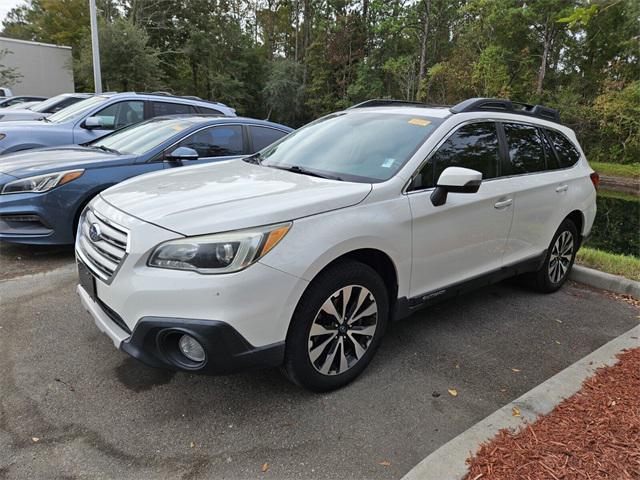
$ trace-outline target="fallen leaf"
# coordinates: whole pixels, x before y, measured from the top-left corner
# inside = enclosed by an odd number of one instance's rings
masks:
[[[556,340],[555,343],[559,345],[561,345],[561,342]]]
[[[382,460],[384,461],[379,462],[379,464],[386,467],[391,465],[391,462],[387,460]]]
[[[269,469],[269,465],[268,463],[264,463],[262,466],[261,471],[264,473],[268,471]]]
[[[451,396],[456,397],[457,397],[458,393],[456,389],[448,389],[448,392]]]
[[[521,370],[516,368],[511,368],[512,371],[517,373],[520,372],[521,372]]]
[[[33,443],[36,443],[40,441],[40,438],[38,437],[32,437],[31,439]]]
[[[190,448],[195,448],[196,445],[195,442],[191,441],[190,444]]]
[[[521,415],[521,411],[517,407],[513,407],[512,410],[512,415],[515,417],[520,417]]]

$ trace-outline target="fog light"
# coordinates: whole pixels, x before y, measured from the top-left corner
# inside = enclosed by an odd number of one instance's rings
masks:
[[[181,353],[186,357],[192,361],[199,363],[205,361],[205,353],[204,349],[200,343],[196,339],[189,335],[184,334],[180,338],[178,343]]]

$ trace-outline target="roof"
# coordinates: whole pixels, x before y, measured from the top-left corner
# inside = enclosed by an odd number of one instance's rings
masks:
[[[15,43],[28,44],[28,45],[48,47],[53,48],[66,49],[71,50],[72,48],[71,46],[59,45],[39,42],[23,40],[6,37],[0,37],[0,42],[5,41]]]
[[[229,123],[233,124],[238,123],[244,123],[272,127],[289,131],[293,131],[293,129],[287,126],[273,122],[246,117],[232,117],[220,115],[202,114],[179,114],[175,115],[159,116],[147,120],[147,122],[170,121],[168,120],[183,121],[188,121],[194,124],[205,124],[210,123],[225,124]]]

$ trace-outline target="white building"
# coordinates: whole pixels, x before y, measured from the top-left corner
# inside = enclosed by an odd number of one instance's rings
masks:
[[[52,96],[62,93],[74,92],[74,81],[72,67],[72,48],[68,46],[62,46],[0,37],[0,50],[8,50],[7,54],[0,60],[4,66],[15,68],[22,76],[15,84],[9,86],[15,95],[33,95]]]

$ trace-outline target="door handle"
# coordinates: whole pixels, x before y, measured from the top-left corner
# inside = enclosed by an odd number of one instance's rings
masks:
[[[566,184],[562,185],[561,185],[556,188],[556,192],[558,193],[562,193],[567,191],[568,189],[568,185]]]
[[[508,207],[512,205],[513,201],[512,199],[505,199],[507,200],[497,201],[499,202],[495,203],[494,208],[499,209],[503,209]]]

